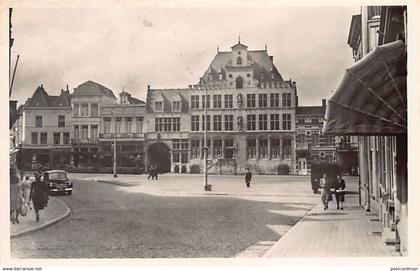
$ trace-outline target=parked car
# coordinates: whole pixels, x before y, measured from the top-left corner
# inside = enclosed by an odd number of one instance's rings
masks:
[[[51,193],[67,193],[71,196],[73,189],[73,183],[68,179],[67,172],[62,170],[49,170],[51,171],[47,171],[48,175],[48,184],[50,192]]]

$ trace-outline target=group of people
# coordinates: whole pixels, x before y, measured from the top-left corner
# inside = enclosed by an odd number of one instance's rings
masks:
[[[26,216],[28,207],[31,211],[33,206],[37,223],[40,219],[39,211],[47,207],[49,198],[48,177],[48,172],[42,173],[40,170],[34,174],[34,177],[24,176],[19,177],[16,167],[10,167],[10,219],[13,224],[17,224],[20,223],[19,216]]]
[[[343,210],[343,206],[345,198],[345,186],[346,188],[345,182],[341,175],[339,174],[334,178],[328,178],[326,174],[323,174],[323,176],[320,180],[319,183],[319,187],[321,190],[321,199],[324,205],[324,210],[328,210],[329,201],[332,201],[332,194],[334,191],[337,207],[337,209],[339,209]],[[340,206],[341,203],[341,208]]]
[[[152,178],[152,180],[155,179],[157,180],[158,178],[158,169],[156,164],[151,164],[149,167],[149,174],[148,179]]]

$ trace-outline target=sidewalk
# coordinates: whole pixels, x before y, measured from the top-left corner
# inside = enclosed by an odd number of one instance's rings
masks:
[[[15,238],[34,231],[40,230],[61,220],[68,216],[70,213],[70,208],[62,201],[55,197],[50,197],[49,199],[48,206],[44,210],[40,210],[40,222],[36,223],[34,210],[28,209],[27,216],[19,216],[20,224],[12,224],[10,221],[10,237]]]
[[[381,257],[402,256],[396,251],[394,246],[386,246],[383,242],[381,236],[372,232],[372,222],[370,221],[374,216],[367,214],[365,210],[358,205],[358,194],[346,195],[346,201],[344,206],[344,210],[337,210],[335,201],[329,203],[329,210],[323,211],[323,203],[320,203],[311,210],[308,214],[280,239],[277,243],[266,252],[263,257],[327,257],[333,255],[336,257],[373,257],[377,256]]]

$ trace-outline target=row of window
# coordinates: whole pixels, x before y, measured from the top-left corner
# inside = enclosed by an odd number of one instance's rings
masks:
[[[313,145],[319,145],[320,143],[320,135],[318,134],[311,134],[309,137],[304,134],[298,134],[296,138],[296,143],[300,144],[304,144],[309,143]],[[324,144],[329,145],[334,145],[335,143],[335,137],[333,136],[328,135],[324,135]]]
[[[249,131],[253,131],[257,130],[257,123],[258,125],[258,130],[291,130],[292,128],[291,114],[281,114],[282,118],[280,123],[280,114],[260,114],[258,115],[247,115],[247,119],[246,128]],[[220,131],[233,131],[233,115],[212,115],[214,116],[207,115],[207,130]],[[200,131],[200,116],[191,116],[191,131]],[[201,129],[203,132],[206,128],[205,125],[205,119],[204,115],[201,115]],[[238,117],[238,127],[242,127],[242,119]],[[211,116],[214,119],[211,122]]]
[[[31,132],[31,144],[36,145],[47,145],[48,143],[48,133],[44,132],[39,133],[35,132]],[[62,133],[56,132],[58,133],[53,133],[53,144],[56,145],[68,145],[70,142],[70,133],[66,132]]]
[[[278,108],[280,105],[280,93],[262,93],[258,94],[246,94],[246,104],[247,108],[257,108],[257,100],[258,102],[258,108],[266,108],[271,107]],[[222,94],[213,94],[211,100],[211,95],[207,95],[207,102],[206,99],[206,95],[201,95],[201,108],[211,108],[211,104],[213,109],[218,109],[222,108],[222,104],[224,104],[224,108],[233,108],[233,94],[224,94],[224,103],[222,103]],[[282,107],[291,107],[292,104],[291,93],[282,93]],[[191,109],[200,109],[200,95],[191,95]],[[242,100],[241,96],[239,94],[238,99],[238,103]]]
[[[310,124],[314,125],[318,125],[323,124],[323,119],[319,117],[313,118],[303,118],[297,117],[297,124],[300,125]]]
[[[93,139],[97,139],[98,137],[98,125],[90,125],[90,138],[89,135],[89,125],[80,125],[82,126],[75,125],[74,128],[74,138],[77,139],[89,139],[87,138]]]
[[[98,117],[99,115],[99,107],[98,103],[74,103],[73,106],[73,116],[76,117]]]
[[[159,132],[162,131],[168,132],[175,131],[180,131],[180,118],[178,117],[165,117],[161,118],[155,118],[155,131]]]
[[[35,118],[35,127],[39,127],[37,128],[43,127],[43,116],[41,115],[36,115]],[[65,115],[58,115],[57,118],[57,126],[60,127],[65,127]]]
[[[122,128],[123,118],[121,117],[117,117],[116,120],[114,130],[113,132],[111,128],[112,119],[109,117],[105,117],[103,120],[103,131],[105,134],[116,133],[143,133],[143,124],[144,120],[143,117],[138,117],[134,118],[130,117],[125,117],[124,120],[124,131]]]
[[[247,140],[246,151],[247,149],[247,158],[252,159],[290,159],[292,154],[291,139],[284,139],[281,144],[279,138],[260,138],[258,139],[252,138]],[[177,139],[172,141],[173,147],[173,151],[172,162],[179,163],[177,162],[188,163],[188,153],[190,150],[191,159],[204,158],[203,148],[204,144],[204,139],[193,139],[189,142],[189,139]],[[210,158],[233,158],[236,151],[233,139],[216,139],[210,140],[207,140],[207,146],[209,150],[208,154]],[[189,144],[191,142],[191,149],[189,149]]]

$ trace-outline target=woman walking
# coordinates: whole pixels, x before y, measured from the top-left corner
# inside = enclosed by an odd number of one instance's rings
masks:
[[[41,180],[41,176],[40,174],[36,174],[35,178],[35,182],[32,183],[31,188],[30,199],[32,200],[34,209],[35,211],[36,218],[36,222],[39,222],[40,217],[39,216],[39,210],[43,209],[47,206],[49,190],[47,185]]]
[[[10,219],[13,224],[18,223],[19,223],[19,219],[18,219],[21,206],[22,202],[23,202],[21,188],[19,178],[16,171],[13,167],[10,167],[10,171],[9,169],[10,175]]]
[[[25,176],[25,178],[22,182],[21,185],[23,201],[23,204],[27,206],[24,207],[29,207],[29,209],[32,209],[30,203],[30,198],[32,182],[34,181],[33,177]]]
[[[330,199],[330,184],[328,179],[327,178],[326,174],[323,174],[323,176],[320,180],[321,195],[321,199],[324,205],[324,210],[328,209],[328,203]]]

